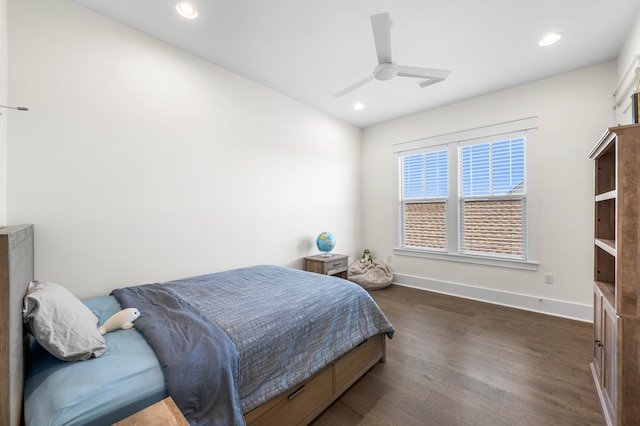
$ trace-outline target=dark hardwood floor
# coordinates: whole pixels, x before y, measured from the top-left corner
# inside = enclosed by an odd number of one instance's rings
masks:
[[[387,361],[375,366],[313,422],[313,426],[336,425],[604,425],[589,368],[592,350],[592,328],[590,324],[453,297],[400,286],[393,286],[370,293],[397,329],[394,338],[387,341]]]

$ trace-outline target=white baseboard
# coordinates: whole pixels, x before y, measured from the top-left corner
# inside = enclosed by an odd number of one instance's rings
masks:
[[[591,323],[593,322],[593,306],[580,304],[509,292],[435,280],[396,273],[393,279],[394,284],[441,293],[464,298],[546,314]]]

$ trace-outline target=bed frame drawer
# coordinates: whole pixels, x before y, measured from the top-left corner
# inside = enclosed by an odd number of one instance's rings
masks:
[[[292,425],[307,424],[322,410],[326,407],[327,401],[330,401],[332,396],[332,372],[330,368],[323,370],[309,380],[298,386],[288,393],[276,398],[275,405],[271,408],[262,416],[251,422],[251,425]]]
[[[384,334],[379,334],[371,337],[360,345],[332,363],[300,385],[296,386],[290,391],[275,398],[256,408],[245,415],[245,420],[248,426],[256,426],[307,425],[373,366],[379,361],[384,361],[386,352],[386,338]]]
[[[354,382],[374,365],[383,358],[384,335],[376,335],[365,341],[335,362],[335,374],[334,391],[339,393],[351,386]]]

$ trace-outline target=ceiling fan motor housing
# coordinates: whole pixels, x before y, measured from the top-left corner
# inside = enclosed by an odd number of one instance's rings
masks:
[[[374,75],[377,80],[382,81],[388,80],[394,77],[398,74],[398,66],[394,61],[389,63],[382,63],[377,66],[374,70]]]

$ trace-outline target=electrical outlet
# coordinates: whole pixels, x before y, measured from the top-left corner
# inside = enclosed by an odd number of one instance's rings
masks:
[[[391,255],[387,255],[387,263],[391,263]]]
[[[553,274],[549,273],[545,273],[544,276],[544,280],[545,284],[553,284],[554,279]]]

